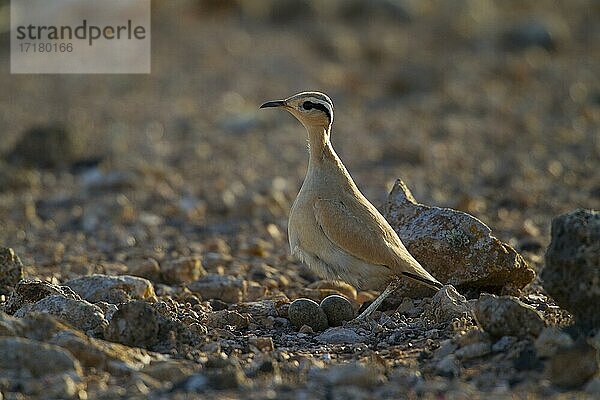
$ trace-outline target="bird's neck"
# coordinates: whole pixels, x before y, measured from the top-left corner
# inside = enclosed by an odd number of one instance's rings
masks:
[[[335,156],[335,152],[334,152],[329,139],[330,137],[330,129],[328,128],[317,126],[306,127],[308,132],[309,152],[310,158],[309,163],[313,164],[322,162],[326,158],[330,156]]]
[[[343,179],[339,182],[346,182],[349,187],[356,187],[350,175],[335,151],[330,141],[330,128],[316,127],[308,127],[309,151],[309,162],[307,174],[311,175],[315,170],[328,171],[337,175]]]

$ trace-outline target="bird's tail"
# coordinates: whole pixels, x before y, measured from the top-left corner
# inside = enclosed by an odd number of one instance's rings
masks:
[[[442,288],[443,286],[440,282],[434,279],[435,280],[428,279],[419,275],[408,272],[402,271],[401,274],[426,286],[432,288],[430,289],[438,290]]]

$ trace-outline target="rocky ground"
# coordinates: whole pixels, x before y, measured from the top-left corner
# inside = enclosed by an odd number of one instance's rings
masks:
[[[147,76],[10,76],[8,35],[0,33],[0,115],[0,391],[4,398],[329,398],[592,398],[600,396],[598,365],[600,214],[576,209],[600,209],[600,50],[600,9],[595,1],[501,1],[200,1],[153,2],[153,73]],[[436,293],[406,284],[368,322],[344,322],[377,295],[340,283],[322,281],[288,254],[286,228],[289,208],[302,181],[307,161],[304,129],[285,113],[258,111],[259,103],[309,89],[326,91],[337,105],[332,142],[361,189],[382,211],[416,257],[448,286]]]

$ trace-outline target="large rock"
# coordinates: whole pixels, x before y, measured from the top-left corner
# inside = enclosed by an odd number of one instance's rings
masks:
[[[485,291],[491,293],[515,293],[533,280],[535,274],[522,257],[509,245],[492,236],[490,228],[476,218],[466,213],[446,208],[432,207],[417,203],[410,191],[402,181],[398,180],[391,191],[384,209],[384,215],[394,229],[398,234],[409,251],[430,273],[443,283],[454,285],[461,294],[472,295]],[[415,283],[408,282],[397,292],[405,296],[423,296],[432,292]]]
[[[575,388],[583,385],[597,373],[599,368],[598,366],[597,351],[594,347],[584,342],[580,342],[569,348],[559,350],[548,362],[546,369],[546,373],[550,381],[554,384],[561,387],[569,389]]]
[[[21,164],[35,167],[46,168],[52,168],[68,166],[74,162],[80,157],[82,149],[76,134],[68,130],[63,125],[49,125],[45,126],[36,126],[26,131],[8,155],[7,160]]]
[[[600,327],[600,313],[597,308],[600,303],[600,212],[580,209],[555,218],[552,223],[551,236],[551,242],[545,256],[546,265],[541,274],[543,285],[549,295],[553,297],[559,306],[571,312],[581,326],[585,329],[591,329]]]
[[[124,345],[90,337],[64,324],[53,316],[49,314],[33,314],[27,315],[22,318],[15,318],[0,312],[0,336],[14,336],[29,339],[34,343],[45,342],[51,345],[55,345],[65,349],[76,358],[83,367],[106,371],[114,375],[128,374],[141,368],[153,361],[163,360],[165,356],[149,352],[143,349],[125,346]]]
[[[550,357],[554,355],[562,349],[566,349],[572,347],[574,343],[573,339],[569,335],[558,328],[553,326],[544,328],[534,343],[537,354],[541,357]]]
[[[15,378],[39,378],[48,375],[62,373],[69,373],[75,376],[80,377],[82,373],[81,365],[71,353],[58,346],[43,343],[29,339],[13,337],[0,337],[0,369],[2,375]]]
[[[0,391],[13,398],[18,393],[28,398],[67,399],[80,399],[79,394],[83,388],[82,369],[80,363],[67,351],[57,346],[23,338],[11,337],[2,337],[0,341],[0,386]]]
[[[35,303],[25,305],[15,312],[15,317],[23,317],[32,313],[47,313],[55,316],[88,334],[94,336],[102,336],[108,324],[101,309],[97,306],[83,300],[70,299],[59,295],[52,295],[44,298]]]
[[[23,277],[23,266],[19,258],[11,248],[0,247],[0,294],[9,294],[11,290]]]
[[[17,336],[43,342],[47,341],[55,334],[62,331],[72,330],[72,328],[60,321],[52,315],[43,313],[33,313],[22,318],[16,318],[2,312],[0,312],[0,336]]]
[[[119,276],[111,276],[99,274],[85,276],[67,281],[64,285],[69,287],[87,301],[92,302],[98,302],[102,301],[115,304],[127,302],[131,299],[145,299],[155,297],[154,287],[151,282],[146,279],[138,277],[125,275]]]
[[[545,324],[539,313],[532,307],[521,302],[516,298],[509,296],[504,296],[500,297],[488,294],[482,294],[480,298],[476,303],[474,309],[475,315],[482,328],[492,336],[496,337],[509,336],[523,337],[530,336],[538,336],[545,326]]]
[[[57,345],[67,350],[75,357],[76,357],[83,367],[106,371],[114,375],[123,375],[139,369],[153,361],[164,359],[164,356],[152,353],[140,348],[124,346],[125,345],[87,337],[80,332],[69,330],[64,330],[56,333],[50,340],[49,343]]]
[[[111,320],[107,333],[107,339],[116,342],[131,346],[150,348],[159,342],[160,323],[160,315],[152,306],[142,301],[133,301],[128,303],[121,305]]]
[[[168,316],[160,314],[152,305],[140,300],[136,300],[120,305],[110,321],[106,336],[108,340],[130,346],[141,347],[155,352],[165,353],[175,349],[179,351],[183,349],[198,345],[204,338],[202,334],[206,331],[202,329],[193,329],[179,321]]]
[[[80,300],[82,299],[72,290],[68,287],[64,286],[56,285],[36,279],[25,279],[17,283],[14,291],[8,299],[4,306],[4,311],[9,314],[13,314],[19,309],[26,305],[35,303],[46,297],[56,295],[71,299]]]

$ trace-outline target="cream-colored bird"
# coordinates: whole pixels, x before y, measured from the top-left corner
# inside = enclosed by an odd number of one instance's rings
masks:
[[[397,288],[400,278],[405,277],[438,290],[442,285],[420,265],[418,261],[409,253],[394,230],[374,206],[361,193],[333,148],[330,139],[333,116],[333,104],[327,95],[317,92],[302,92],[284,100],[270,101],[263,104],[260,108],[277,107],[287,110],[301,122],[308,132],[309,150],[309,162],[306,177],[291,210],[288,227],[289,241],[292,254],[300,259],[319,275],[326,279],[346,281],[359,289],[386,289],[357,319],[363,319],[376,310],[384,299]]]

